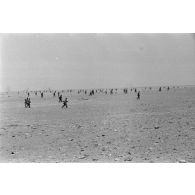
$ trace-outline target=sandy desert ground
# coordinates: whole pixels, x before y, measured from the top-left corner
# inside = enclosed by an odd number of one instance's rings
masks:
[[[188,87],[160,91],[154,90],[141,91],[141,101],[136,100],[136,94],[132,92],[126,95],[121,92],[113,95],[97,94],[92,96],[81,94],[63,94],[63,98],[67,95],[69,108],[65,110],[61,108],[62,104],[58,103],[58,99],[49,94],[42,99],[38,96],[31,94],[32,108],[24,108],[24,94],[11,93],[9,96],[1,93],[0,100],[0,162],[195,162],[195,87]]]

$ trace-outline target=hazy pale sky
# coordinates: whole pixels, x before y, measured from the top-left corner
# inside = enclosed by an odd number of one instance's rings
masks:
[[[195,34],[0,34],[0,40],[1,90],[5,90],[9,88],[12,90],[17,90],[29,88],[34,89],[51,88],[55,89],[78,88],[121,87],[161,85],[195,85]]]

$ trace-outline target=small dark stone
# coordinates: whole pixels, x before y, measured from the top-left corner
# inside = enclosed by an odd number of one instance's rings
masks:
[[[179,160],[179,163],[186,163],[186,160]]]
[[[95,142],[94,147],[98,147],[98,144],[96,143]]]
[[[98,159],[92,159],[92,161],[98,161]]]
[[[11,152],[11,154],[16,154],[13,152]]]
[[[107,150],[103,147],[102,150],[103,151]]]
[[[125,158],[124,161],[132,161],[133,158],[127,157],[129,158]]]
[[[84,159],[88,157],[90,155],[84,154],[84,155],[77,158],[81,159]]]

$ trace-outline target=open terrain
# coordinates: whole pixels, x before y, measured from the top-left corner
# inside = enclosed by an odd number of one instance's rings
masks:
[[[185,88],[171,88],[169,92],[164,88],[161,93],[157,89],[149,90],[141,90],[141,100],[138,101],[134,92],[123,94],[121,89],[117,94],[108,95],[97,93],[93,96],[83,94],[71,93],[63,93],[63,100],[66,95],[69,101],[67,109],[62,109],[57,97],[52,97],[52,93],[45,94],[43,99],[39,96],[31,95],[31,108],[24,108],[24,98],[27,96],[23,93],[18,94],[16,93],[5,94],[1,94],[0,99],[0,161],[3,162],[195,162],[195,87],[187,87]]]

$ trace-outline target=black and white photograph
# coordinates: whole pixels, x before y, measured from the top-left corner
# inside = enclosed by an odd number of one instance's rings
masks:
[[[195,151],[195,31],[194,20],[195,16],[193,0],[119,0],[27,0],[0,0],[0,176],[0,194],[7,195],[33,195],[37,194],[78,195],[126,194],[141,195],[150,195],[181,194],[194,195]]]
[[[85,162],[102,163],[195,163],[195,35],[191,33],[53,33],[2,33],[0,37],[1,57],[1,66],[0,123],[0,162],[8,162],[63,163]]]

